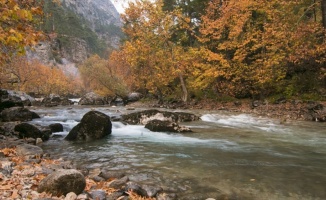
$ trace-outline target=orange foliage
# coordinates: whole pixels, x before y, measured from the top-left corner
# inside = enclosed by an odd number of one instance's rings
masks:
[[[138,1],[129,4],[129,7],[122,16],[123,21],[125,25],[123,29],[127,36],[127,40],[116,55],[123,57],[124,66],[128,67],[132,78],[131,81],[135,81],[133,85],[137,89],[144,89],[156,94],[160,97],[169,93],[175,93],[175,91],[171,86],[178,82],[175,80],[179,79],[183,95],[182,99],[186,101],[187,97],[187,91],[185,81],[188,71],[192,66],[191,52],[188,48],[181,45],[182,41],[174,41],[174,34],[183,32],[180,30],[186,30],[189,26],[190,19],[182,14],[181,10],[167,11],[163,11],[163,1],[159,0],[154,2],[148,1]],[[119,62],[122,63],[120,58]]]
[[[62,95],[70,93],[74,93],[78,92],[78,81],[79,80],[67,77],[61,70],[55,67],[50,67],[46,66],[35,60],[29,61],[24,57],[15,57],[10,64],[6,66],[5,70],[0,73],[1,79],[1,87],[11,89],[28,92],[32,92],[36,94],[43,94],[45,95],[53,93]]]
[[[94,91],[99,94],[104,95],[113,95],[115,94],[121,96],[126,96],[128,92],[127,86],[124,82],[123,77],[126,72],[117,65],[114,61],[110,61],[103,59],[96,55],[94,55],[85,61],[79,68],[84,87],[86,91]]]
[[[23,54],[25,51],[25,47],[35,45],[37,41],[43,38],[42,32],[37,30],[36,26],[40,21],[43,14],[41,1],[33,0],[25,1],[8,0],[4,1],[0,1],[0,63],[0,67],[5,63],[10,61],[11,56],[15,54]]]
[[[214,0],[209,3],[206,14],[202,18],[200,41],[206,45],[201,51],[209,65],[201,65],[197,71],[198,76],[193,85],[202,86],[207,86],[213,84],[227,83],[226,88],[217,88],[217,89],[232,95],[243,92],[252,95],[272,86],[276,86],[278,82],[282,81],[289,71],[289,63],[296,65],[302,64],[308,60],[313,60],[320,64],[325,63],[325,56],[326,48],[324,31],[320,23],[307,19],[302,21],[302,16],[306,11],[298,9],[304,7],[303,2],[295,1],[289,1],[243,0],[241,1],[233,0],[226,1]]]

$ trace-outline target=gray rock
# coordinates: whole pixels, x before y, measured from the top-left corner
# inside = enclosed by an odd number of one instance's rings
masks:
[[[81,97],[80,101],[77,103],[80,105],[103,105],[107,103],[104,101],[104,97],[101,96],[93,92],[91,92],[86,94],[82,97]]]
[[[120,197],[124,196],[124,193],[122,192],[116,191],[118,192],[114,192],[108,195],[106,200],[115,200],[120,199]]]
[[[82,173],[74,169],[60,169],[49,175],[41,181],[38,187],[38,192],[40,193],[44,192],[51,193],[56,196],[65,195],[69,193],[69,192],[73,192],[78,195],[78,194],[82,193],[86,185],[86,181],[85,178]]]
[[[116,189],[120,189],[121,188],[125,185],[126,185],[129,180],[130,179],[126,176],[120,179],[117,179],[109,183],[108,183],[107,187]]]
[[[90,199],[90,195],[87,193],[81,193],[83,194],[79,194],[77,197],[78,200],[89,200]]]
[[[90,111],[84,115],[80,123],[72,129],[69,133],[65,138],[67,140],[81,140],[86,141],[95,139],[99,139],[111,134],[112,129],[112,125],[110,119],[110,117],[100,112],[96,111]]]
[[[19,138],[33,138],[35,139],[40,138],[44,141],[48,140],[51,134],[52,134],[51,130],[45,127],[42,127],[40,126],[27,123],[23,123],[16,125],[14,130],[18,132],[19,132]]]
[[[142,187],[146,192],[148,197],[154,197],[159,193],[163,191],[163,189],[161,187],[152,185],[143,185]]]
[[[95,190],[90,193],[92,194],[90,194],[92,199],[101,200],[105,200],[106,198],[106,192],[103,190]]]
[[[51,129],[52,133],[61,132],[63,132],[63,125],[59,123],[53,123],[55,124],[50,124],[49,127]]]
[[[126,187],[124,189],[126,192],[131,191],[143,197],[147,197],[147,193],[146,190],[143,189],[139,184],[132,182],[128,182],[126,185]]]
[[[30,106],[32,101],[33,103],[35,100],[34,98],[30,96],[23,92],[17,91],[8,90],[0,89],[0,111],[1,111],[6,108],[14,107],[19,106],[17,107]]]
[[[90,178],[96,182],[106,181],[105,180],[103,177],[98,176],[94,176]]]
[[[75,193],[71,192],[69,192],[66,196],[64,200],[73,200],[77,199],[77,195]]]
[[[42,100],[42,104],[47,107],[51,107],[60,105],[65,106],[72,105],[73,103],[72,101],[67,98],[63,97],[58,96],[60,95],[50,94],[49,97],[47,97]]]
[[[120,179],[124,177],[126,175],[122,172],[118,171],[113,171],[101,170],[100,174],[98,175],[101,177],[102,177],[107,180],[110,179]]]
[[[40,147],[28,144],[21,144],[23,145],[18,145],[16,148],[17,155],[20,156],[39,156],[43,155],[44,152],[43,151]]]
[[[177,199],[177,195],[173,193],[167,194],[169,193],[160,193],[162,194],[158,194],[156,198],[158,200],[175,200]]]
[[[124,121],[129,124],[141,124],[145,125],[149,121],[156,119],[157,120],[165,121],[178,122],[176,123],[183,122],[187,122],[199,120],[199,117],[195,115],[190,113],[180,112],[175,112],[161,111],[153,109],[152,110],[148,110],[136,112],[124,115],[122,115],[122,121]]]
[[[146,128],[154,132],[170,132],[183,133],[192,132],[189,128],[182,126],[181,126],[174,122],[167,121],[155,120],[151,120],[145,125],[145,129]]]
[[[20,124],[20,122],[4,122],[6,123],[2,123],[0,127],[0,134],[1,134],[5,136],[11,136],[16,135],[15,131],[14,129],[16,125]]]
[[[20,107],[13,107],[5,109],[1,112],[2,121],[6,122],[13,121],[31,121],[31,120],[36,118],[40,118],[40,116],[34,112],[33,112],[26,108]]]
[[[139,100],[144,96],[140,93],[137,92],[133,92],[127,95],[129,96],[127,98],[128,102],[134,102]]]

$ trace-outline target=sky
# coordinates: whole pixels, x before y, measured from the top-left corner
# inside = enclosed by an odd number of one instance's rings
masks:
[[[114,5],[119,13],[123,13],[124,12],[124,8],[127,7],[128,3],[129,2],[133,0],[111,0],[111,1]]]

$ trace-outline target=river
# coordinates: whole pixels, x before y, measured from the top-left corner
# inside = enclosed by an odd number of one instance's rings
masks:
[[[173,134],[152,132],[140,125],[125,125],[120,122],[113,122],[112,134],[105,139],[89,142],[67,142],[63,138],[52,139],[44,143],[42,147],[45,151],[56,157],[60,157],[71,160],[80,166],[84,166],[90,169],[97,168],[106,168],[123,171],[134,181],[142,183],[153,183],[161,186],[166,190],[177,194],[179,199],[200,199],[213,198],[220,199],[226,196],[230,199],[255,199],[259,200],[300,199],[326,199],[326,123],[291,121],[281,124],[279,120],[244,114],[219,111],[186,110],[202,117],[200,121],[181,124],[191,128],[195,132],[188,134]],[[123,107],[83,107],[78,105],[70,107],[40,108],[35,107],[31,109],[40,115],[41,119],[36,119],[32,122],[43,125],[55,123],[62,123],[65,131],[57,134],[65,136],[80,120],[85,113],[93,109],[97,110],[111,116],[116,116],[130,112]]]

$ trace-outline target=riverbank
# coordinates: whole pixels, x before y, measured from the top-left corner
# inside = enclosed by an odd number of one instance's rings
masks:
[[[320,121],[326,122],[326,101],[322,101],[316,102],[316,101],[286,100],[281,100],[274,103],[271,103],[267,101],[253,101],[249,100],[229,101],[216,101],[209,99],[205,100],[197,101],[191,101],[187,103],[183,103],[177,102],[160,105],[157,104],[153,101],[141,101],[132,103],[127,105],[127,107],[144,108],[157,108],[180,109],[190,109],[213,110],[217,111],[217,110],[249,114],[253,114],[257,116],[267,117],[277,119],[282,123],[288,120]]]
[[[52,159],[46,155],[41,157],[37,156],[19,156],[17,153],[16,148],[5,148],[0,150],[0,178],[1,182],[0,191],[0,199],[41,199],[64,200],[73,200],[77,199],[81,200],[86,199],[123,199],[126,197],[131,200],[152,200],[155,198],[148,198],[142,197],[131,190],[124,192],[120,189],[109,188],[108,185],[113,183],[115,179],[96,181],[94,181],[92,177],[96,171],[90,171],[79,169],[85,176],[86,186],[82,194],[77,195],[73,193],[68,193],[67,195],[55,196],[45,192],[39,193],[37,190],[42,180],[50,174],[59,169],[76,169],[70,161],[66,161],[62,159]]]

